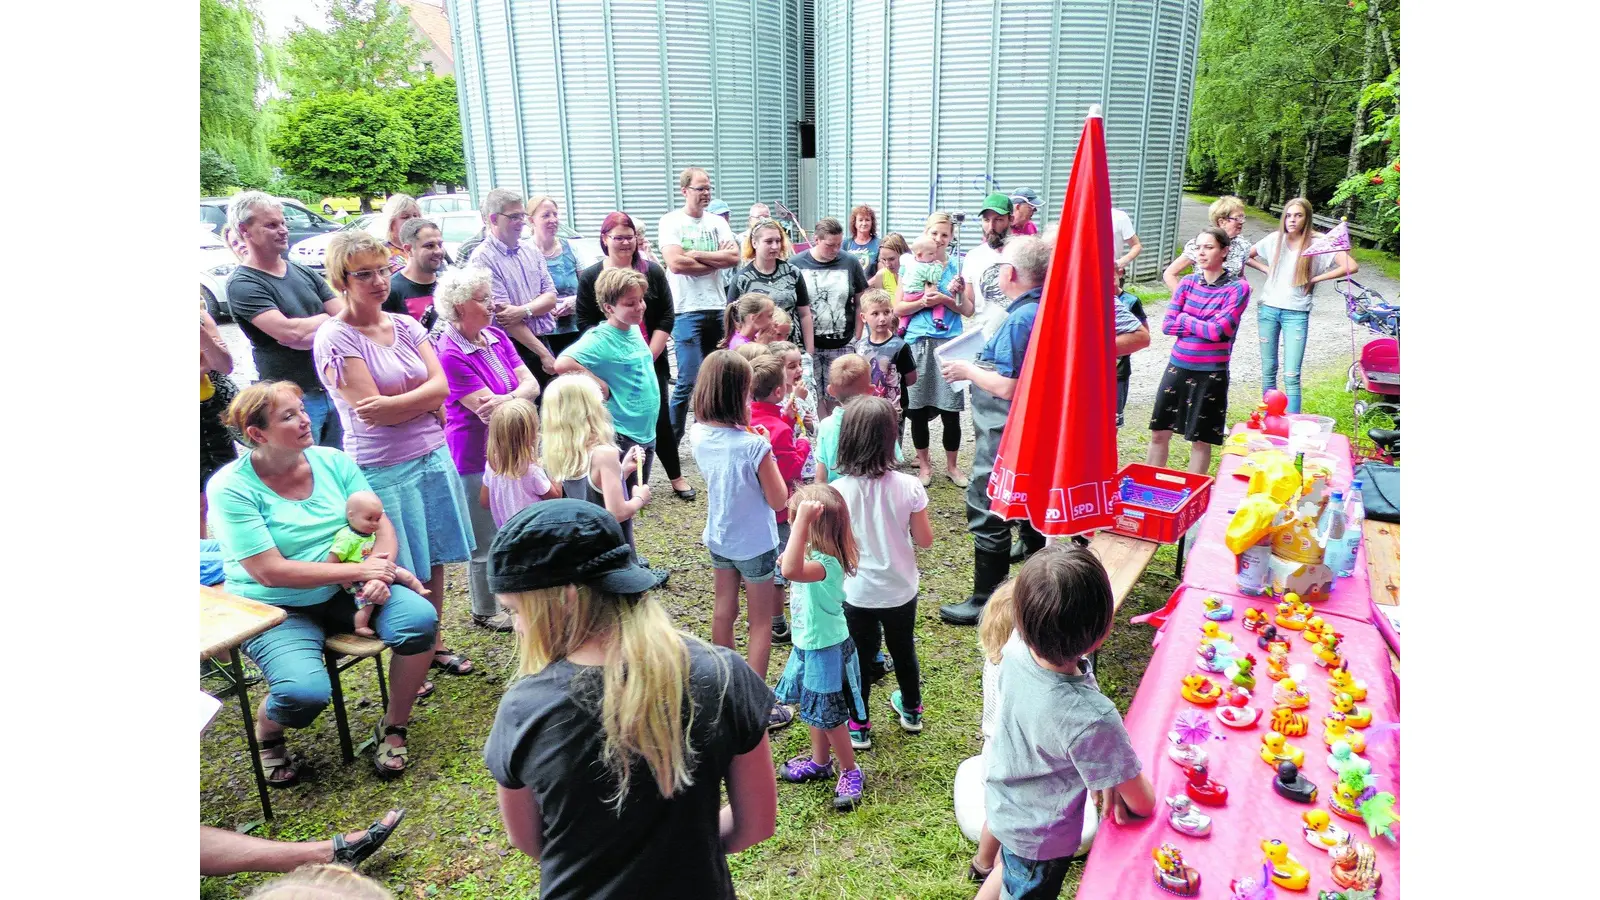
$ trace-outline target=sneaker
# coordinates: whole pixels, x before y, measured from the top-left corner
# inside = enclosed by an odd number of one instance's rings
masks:
[[[859,723],[852,719],[847,723],[852,747],[855,750],[868,750],[872,748],[871,727],[869,723]]]
[[[832,760],[824,764],[818,764],[807,754],[802,754],[788,760],[784,765],[780,774],[784,781],[795,783],[801,783],[831,778],[836,774]]]
[[[879,651],[875,657],[874,661],[881,673],[880,678],[884,675],[891,673],[896,669],[892,658],[885,651]]]
[[[472,614],[472,622],[478,627],[501,633],[514,631],[514,624],[512,618],[508,613],[502,611],[490,616],[485,616],[476,614]]]
[[[646,567],[655,579],[654,589],[658,589],[664,586],[670,578],[670,570],[663,568],[652,568]]]
[[[849,811],[857,807],[861,803],[864,786],[864,775],[860,767],[840,773],[836,786],[835,797],[833,804],[835,809],[841,811]]]
[[[772,641],[776,644],[790,644],[792,640],[791,627],[788,621],[785,619],[772,624]]]
[[[922,721],[922,705],[910,710],[903,708],[901,692],[897,690],[891,694],[890,701],[891,706],[898,716],[900,725],[904,731],[911,733],[919,733],[923,730]]]
[[[780,703],[774,705],[769,711],[768,730],[778,730],[788,726],[793,722],[794,714],[788,707]]]

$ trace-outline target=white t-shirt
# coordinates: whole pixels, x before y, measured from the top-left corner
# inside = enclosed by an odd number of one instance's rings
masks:
[[[845,578],[846,602],[861,608],[894,608],[911,601],[918,593],[920,581],[910,530],[911,515],[928,507],[928,496],[918,479],[910,474],[891,470],[877,480],[845,475],[830,483],[843,497],[849,510],[852,530],[860,554],[856,574]]]
[[[1287,310],[1308,311],[1312,308],[1313,296],[1316,286],[1294,286],[1294,275],[1298,260],[1286,256],[1274,271],[1273,262],[1279,246],[1280,234],[1275,231],[1253,245],[1257,255],[1269,268],[1269,274],[1262,283],[1259,295],[1259,304]],[[1333,268],[1337,254],[1329,253],[1310,257],[1310,276],[1320,275]]]
[[[1136,235],[1134,225],[1128,214],[1122,210],[1114,208],[1111,211],[1111,222],[1115,239],[1114,248],[1114,259],[1120,259],[1127,250],[1130,239]]]
[[[665,270],[665,247],[676,245],[687,251],[717,251],[725,242],[730,244],[735,240],[729,224],[720,215],[704,214],[696,220],[679,208],[662,217],[658,227],[658,244],[661,249],[662,266]],[[676,314],[707,310],[722,311],[724,304],[720,272],[696,276],[672,273],[668,268],[667,277],[673,298]]]
[[[974,318],[979,324],[986,340],[991,339],[1005,321],[1009,300],[1003,293],[998,282],[1002,253],[981,242],[966,253],[961,273],[966,282],[973,287],[974,299]]]

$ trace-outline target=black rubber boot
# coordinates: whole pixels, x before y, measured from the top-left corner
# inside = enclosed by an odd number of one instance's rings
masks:
[[[961,603],[940,606],[939,617],[948,624],[967,626],[976,625],[981,617],[983,609],[994,589],[1002,583],[1009,574],[1010,556],[1009,551],[988,552],[975,549],[974,568],[974,590],[972,595]]]
[[[1037,546],[1031,546],[1025,537],[1029,532],[1024,530],[1022,534],[1013,539],[1009,555],[1009,562],[1014,565],[1024,562],[1033,555],[1044,548],[1045,544],[1041,541]]]

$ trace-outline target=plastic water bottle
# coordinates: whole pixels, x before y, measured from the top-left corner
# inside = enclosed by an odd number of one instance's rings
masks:
[[[1346,504],[1345,547],[1337,555],[1338,566],[1328,563],[1338,576],[1347,577],[1353,574],[1359,547],[1363,539],[1364,506],[1362,491],[1362,480],[1353,480]]]
[[[1343,556],[1348,550],[1346,537],[1347,533],[1346,513],[1343,492],[1335,491],[1318,524],[1317,533],[1317,541],[1324,549],[1324,564],[1337,573],[1344,567]]]

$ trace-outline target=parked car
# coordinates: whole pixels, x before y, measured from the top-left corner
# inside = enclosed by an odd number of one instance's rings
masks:
[[[464,193],[451,193],[447,194],[429,194],[418,198],[418,203],[423,215],[429,217],[445,213],[475,210],[469,194]]]
[[[365,229],[381,240],[386,238],[377,225],[384,218],[379,214],[369,214],[357,218],[339,228],[334,232],[319,234],[292,246],[289,252],[289,259],[307,266],[320,274],[324,273],[324,257],[335,232]]]
[[[205,309],[217,321],[231,320],[231,310],[227,307],[226,281],[237,266],[237,260],[216,231],[202,223],[200,238],[200,297]]]
[[[340,226],[309,210],[297,201],[285,198],[277,198],[282,205],[284,215],[289,231],[289,244],[292,249],[297,243],[313,236],[330,233],[338,230]],[[227,209],[230,198],[201,198],[200,203],[200,222],[211,225],[213,230],[219,237],[226,223]]]
[[[467,261],[460,256],[459,249],[463,243],[479,235],[484,230],[478,212],[464,212],[436,215],[430,217],[440,225],[446,250],[455,265],[464,266]],[[585,268],[597,261],[604,255],[597,238],[584,237],[564,223],[558,227],[557,235],[571,244],[580,269]],[[528,231],[524,231],[523,240],[531,239]]]

